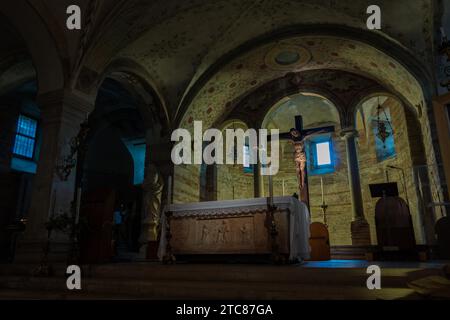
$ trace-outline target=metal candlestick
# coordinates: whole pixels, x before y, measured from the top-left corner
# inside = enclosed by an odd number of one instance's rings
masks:
[[[326,209],[327,211],[328,206],[324,201],[320,207],[322,208],[323,214],[323,222],[326,227],[328,227],[326,213]]]

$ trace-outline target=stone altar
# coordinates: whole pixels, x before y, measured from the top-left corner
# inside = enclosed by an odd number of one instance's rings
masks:
[[[161,238],[158,253],[160,260],[171,261],[178,255],[269,255],[286,260],[296,261],[310,258],[309,235],[310,218],[308,210],[305,204],[292,197],[274,197],[273,206],[269,205],[268,198],[262,198],[239,200],[217,201],[170,205],[164,209],[161,219]]]

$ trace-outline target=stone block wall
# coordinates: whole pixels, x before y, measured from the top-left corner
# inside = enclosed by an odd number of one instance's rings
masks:
[[[436,203],[441,202],[445,199],[442,186],[444,183],[444,179],[440,175],[438,168],[439,164],[436,158],[435,150],[439,148],[437,138],[433,138],[432,130],[435,131],[435,125],[430,125],[430,120],[434,116],[431,112],[432,107],[421,106],[420,118],[419,119],[421,132],[423,137],[424,147],[424,154],[426,158],[426,163],[427,167],[425,171],[429,178],[429,185],[431,193],[431,201]],[[444,214],[444,212],[440,210],[435,210],[438,208],[434,208],[432,214],[431,212],[432,217],[427,217],[433,222],[433,226],[428,226],[429,230],[428,232],[433,232],[434,222],[440,219]],[[442,161],[448,161],[448,159],[442,159]],[[433,137],[437,137],[435,133]]]
[[[403,105],[398,101],[392,98],[389,98],[384,102],[383,107],[389,108],[392,120],[392,125],[394,132],[394,136],[396,155],[381,162],[377,161],[375,145],[375,137],[369,123],[367,129],[370,130],[366,140],[366,133],[363,128],[358,128],[360,136],[358,147],[361,184],[365,216],[370,226],[372,243],[376,244],[375,206],[378,198],[373,199],[370,194],[369,185],[377,183],[394,182],[398,182],[399,196],[409,202],[415,233],[417,243],[424,243],[423,224],[419,207],[419,200],[417,192],[417,185],[415,182],[413,173],[414,161],[421,149],[420,146],[422,144],[420,132],[408,127],[405,109]],[[405,176],[405,182],[401,171],[388,168],[388,166],[394,166],[403,169]]]
[[[174,168],[173,203],[181,203],[198,202],[200,195],[200,165],[175,165]]]
[[[254,198],[254,181],[253,174],[248,174],[244,173],[243,165],[217,165],[217,200],[245,199]]]

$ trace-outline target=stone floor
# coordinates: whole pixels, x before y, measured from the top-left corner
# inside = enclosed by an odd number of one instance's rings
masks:
[[[380,261],[376,262],[371,262],[364,260],[331,260],[327,261],[306,262],[302,267],[315,268],[366,268],[371,265],[377,265],[381,268],[418,268],[431,269],[435,268],[439,269],[450,263],[450,261],[438,261],[416,262],[413,261],[409,262]]]
[[[33,265],[0,265],[0,299],[208,299],[293,300],[368,300],[421,299],[426,298],[410,287],[411,282],[428,277],[438,277],[443,275],[442,269],[446,262],[415,263],[411,262],[372,262],[349,260],[332,260],[324,262],[307,262],[301,265],[291,265],[283,266],[247,264],[187,264],[165,265],[154,262],[126,263],[116,263],[92,266],[84,266],[82,270],[82,290],[75,292],[66,289],[65,269],[63,265],[55,266],[55,274],[51,277],[32,277]],[[382,274],[382,290],[368,290],[366,284],[368,276],[366,270],[368,265],[379,264]]]

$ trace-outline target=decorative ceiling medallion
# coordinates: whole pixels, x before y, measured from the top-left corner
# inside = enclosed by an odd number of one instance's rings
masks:
[[[275,58],[276,63],[277,63],[284,66],[293,64],[299,61],[300,57],[299,53],[294,51],[282,51],[282,52],[278,54]]]
[[[272,69],[277,70],[295,70],[300,68],[308,64],[312,57],[310,52],[306,48],[299,46],[293,45],[279,44],[274,47],[266,54],[265,59],[265,64]]]

